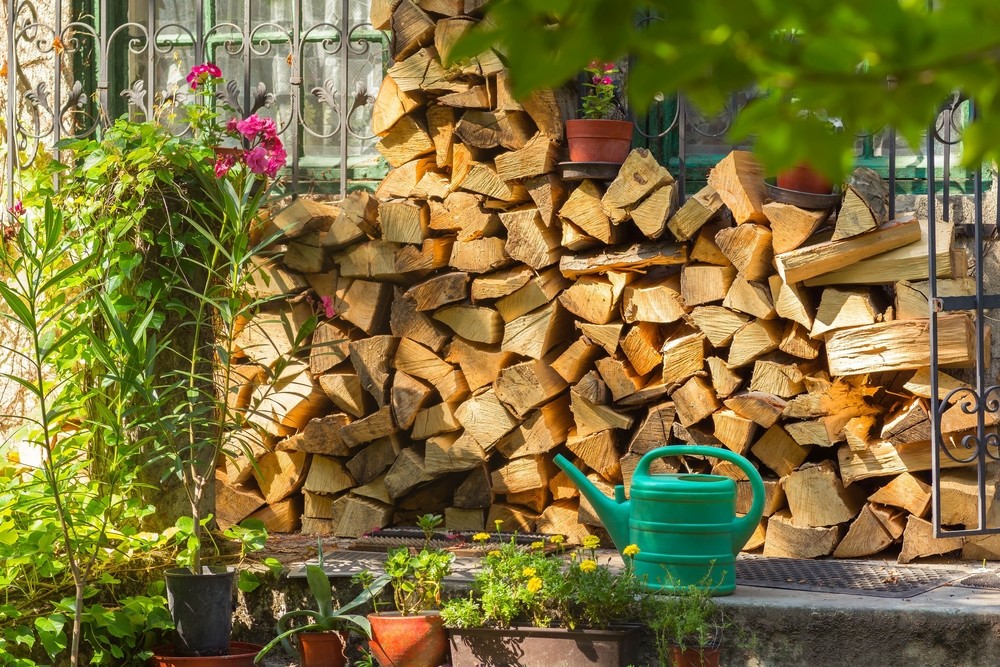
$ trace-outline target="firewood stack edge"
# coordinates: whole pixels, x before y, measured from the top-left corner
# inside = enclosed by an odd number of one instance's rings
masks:
[[[227,398],[247,415],[245,428],[230,434],[236,456],[219,465],[216,514],[224,525],[254,515],[274,530],[353,537],[433,511],[444,514],[449,530],[503,529],[567,534],[572,542],[601,529],[598,517],[551,461],[557,452],[569,456],[607,494],[630,478],[640,456],[667,443],[693,443],[728,448],[751,458],[766,480],[765,518],[746,549],[788,557],[865,557],[901,543],[900,561],[961,549],[971,559],[1000,552],[998,541],[933,538],[929,521],[930,426],[926,222],[905,214],[887,221],[888,187],[873,171],[859,169],[849,181],[839,215],[766,201],[761,169],[748,152],[734,151],[711,172],[707,186],[681,202],[678,182],[645,149],[633,150],[614,181],[565,182],[555,174],[563,149],[563,121],[555,93],[541,90],[519,104],[509,93],[507,73],[494,53],[446,69],[440,58],[477,19],[479,0],[373,1],[373,25],[393,30],[395,60],[376,99],[372,123],[391,171],[373,196],[360,190],[335,203],[299,198],[269,219],[264,234],[282,233],[274,257],[258,261],[254,296],[287,296],[246,324],[234,352],[243,358]],[[941,490],[945,524],[975,526],[976,480],[958,465],[945,471]],[[973,365],[973,315],[960,312],[939,318],[939,357],[944,368]],[[966,260],[945,223],[936,229],[940,294],[973,294]],[[749,486],[738,469],[719,459],[662,458],[653,471],[709,471],[738,479],[741,511],[749,506]],[[942,417],[946,438],[955,445],[976,422],[956,404]],[[299,336],[300,326],[316,313],[321,320],[310,336]],[[942,395],[962,383],[942,371]]]

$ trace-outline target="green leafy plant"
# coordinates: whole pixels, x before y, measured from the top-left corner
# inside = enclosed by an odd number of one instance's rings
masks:
[[[419,518],[418,524],[424,533],[424,546],[419,552],[413,552],[407,546],[390,550],[384,566],[385,574],[392,585],[394,605],[397,611],[404,616],[415,614],[440,606],[442,580],[449,574],[454,555],[441,550],[429,548],[434,531],[443,522],[440,515],[426,514]]]
[[[537,542],[527,547],[519,545],[514,537],[490,551],[482,558],[482,568],[475,578],[473,589],[468,598],[456,598],[446,601],[441,615],[449,627],[505,627],[521,624],[543,627],[557,625],[573,629],[580,627],[605,628],[613,624],[642,620],[649,607],[649,597],[639,579],[635,576],[633,559],[639,548],[633,546],[626,549],[624,567],[618,571],[598,562],[599,538],[591,535],[583,547],[571,553],[568,562],[562,558],[545,555],[545,543]],[[473,538],[484,543],[491,536],[480,532]],[[551,538],[562,553],[561,536]]]
[[[289,653],[294,651],[288,640],[297,634],[304,632],[334,632],[351,631],[358,632],[366,638],[371,639],[371,625],[365,616],[349,613],[370,602],[389,582],[389,576],[382,576],[366,582],[361,593],[343,606],[334,607],[333,598],[333,589],[328,576],[323,569],[324,562],[323,557],[322,540],[319,540],[318,564],[307,564],[306,569],[307,582],[316,603],[316,609],[291,611],[280,617],[277,623],[278,635],[265,646],[255,657],[255,663],[260,662],[264,656],[281,643]],[[292,628],[290,622],[297,618],[309,618],[312,622]]]
[[[696,585],[675,587],[667,593],[657,596],[647,623],[652,632],[660,661],[664,664],[670,664],[672,647],[677,647],[683,651],[691,649],[701,652],[709,648],[715,648],[721,644],[723,631],[730,626],[722,611],[715,602],[712,595],[714,586],[709,573],[704,581]]]
[[[620,72],[613,63],[601,64],[594,60],[583,70],[587,75],[587,79],[582,84],[589,92],[580,97],[581,113],[584,119],[608,119],[614,107],[615,85],[614,76]]]

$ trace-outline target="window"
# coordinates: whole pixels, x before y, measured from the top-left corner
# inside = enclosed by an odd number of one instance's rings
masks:
[[[255,112],[275,118],[289,152],[292,186],[299,190],[339,191],[374,185],[389,168],[375,149],[377,138],[370,133],[370,111],[389,60],[387,35],[369,26],[370,0],[130,0],[126,3],[103,0],[94,6],[95,14],[108,29],[106,52],[110,93],[107,102],[113,116],[126,112],[144,116],[167,95],[186,90],[185,76],[194,63],[209,61],[219,65],[228,81],[228,101],[244,115]]]

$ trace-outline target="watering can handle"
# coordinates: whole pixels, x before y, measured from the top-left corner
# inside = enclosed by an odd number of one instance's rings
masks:
[[[727,449],[695,445],[670,445],[651,450],[642,457],[636,466],[633,479],[649,475],[650,464],[659,458],[688,455],[707,456],[726,460],[736,465],[747,475],[752,491],[752,504],[745,516],[734,518],[733,530],[734,540],[733,549],[734,555],[744,546],[758,526],[763,513],[765,490],[761,476],[754,466],[744,457]]]

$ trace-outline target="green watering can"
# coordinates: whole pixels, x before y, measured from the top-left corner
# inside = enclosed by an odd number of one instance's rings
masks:
[[[690,445],[672,445],[651,450],[640,459],[632,479],[630,500],[625,500],[624,485],[615,486],[615,499],[608,498],[562,455],[556,455],[555,462],[570,478],[595,509],[619,552],[632,543],[641,549],[635,557],[635,574],[645,580],[647,589],[665,591],[692,586],[710,587],[714,596],[730,595],[735,591],[735,557],[754,532],[762,516],[765,491],[761,476],[747,459],[727,449]],[[746,516],[737,517],[735,511],[737,491],[736,482],[729,477],[707,474],[650,474],[651,462],[662,457],[683,455],[706,456],[728,460],[738,466],[749,478],[752,491],[752,504]]]

